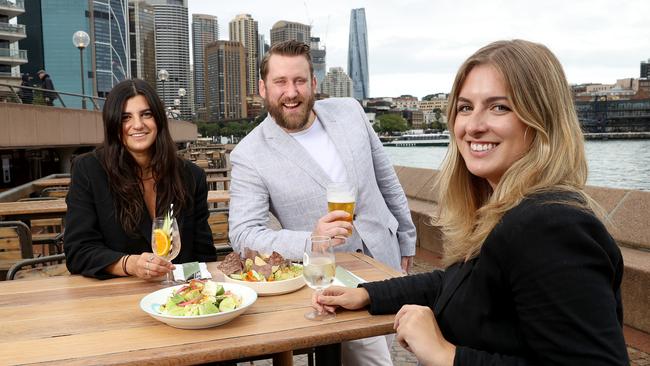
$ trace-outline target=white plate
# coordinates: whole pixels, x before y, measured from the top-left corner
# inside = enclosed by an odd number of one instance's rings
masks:
[[[251,289],[247,287],[231,283],[224,283],[218,282],[227,292],[228,290],[241,297],[242,301],[241,306],[231,311],[206,315],[190,316],[178,316],[166,315],[159,312],[160,306],[165,303],[171,295],[173,291],[185,285],[179,285],[162,289],[151,293],[142,298],[140,305],[141,309],[152,317],[173,327],[184,329],[202,329],[217,326],[228,322],[245,312],[247,308],[253,304],[257,298],[257,294]]]
[[[301,288],[306,284],[303,275],[287,280],[266,282],[257,282],[245,281],[233,279],[228,276],[224,276],[226,282],[246,286],[252,289],[260,296],[268,296],[284,294],[296,291]]]

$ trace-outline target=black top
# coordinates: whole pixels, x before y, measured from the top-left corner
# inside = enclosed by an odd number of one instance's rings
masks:
[[[55,90],[52,80],[49,74],[45,74],[42,80],[41,81],[42,89],[53,90]],[[55,92],[44,92],[44,96],[51,98],[49,99],[54,99],[58,98],[58,94]]]
[[[123,229],[117,217],[113,197],[109,187],[107,175],[94,152],[77,157],[74,162],[70,188],[66,198],[67,208],[64,243],[67,267],[71,273],[80,273],[85,276],[103,279],[114,277],[103,270],[109,265],[115,262],[126,254],[140,254],[144,252],[152,252],[151,243],[152,220],[141,195],[144,208],[137,235],[128,235]],[[182,175],[188,194],[192,201],[187,203],[184,210],[176,216],[181,236],[181,249],[179,255],[172,261],[176,263],[195,261],[209,262],[217,259],[210,228],[207,221],[209,214],[207,203],[207,185],[204,170],[185,160],[182,167]]]
[[[592,214],[566,204],[549,203],[559,197],[541,194],[524,201],[505,214],[501,221],[486,238],[478,257],[465,263],[452,265],[446,270],[364,284],[370,295],[372,314],[395,313],[403,304],[419,304],[432,308],[444,337],[457,346],[454,365],[629,365],[622,329],[622,310],[620,288],[623,271],[623,260],[618,247],[601,222]]]

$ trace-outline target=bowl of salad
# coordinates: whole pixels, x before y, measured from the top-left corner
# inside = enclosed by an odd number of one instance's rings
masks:
[[[246,248],[243,259],[240,254],[235,252],[231,253],[216,267],[223,272],[225,276],[225,282],[246,286],[254,290],[260,296],[265,296],[278,295],[292,292],[302,288],[305,284],[303,276],[303,268],[301,264],[293,263],[285,259],[275,251],[270,255],[263,255],[256,251]]]
[[[202,329],[217,326],[229,322],[246,311],[257,299],[257,294],[250,288],[232,283],[222,283],[209,280],[192,280],[187,284],[179,285],[162,289],[146,295],[140,302],[141,309],[152,317],[173,327],[184,329]]]

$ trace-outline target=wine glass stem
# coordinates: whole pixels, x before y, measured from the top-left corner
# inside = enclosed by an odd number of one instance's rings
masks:
[[[315,289],[316,297],[318,300],[318,296],[323,292],[323,289],[317,289],[316,291]],[[317,311],[318,315],[322,315],[323,313],[323,311],[321,310],[319,310]]]

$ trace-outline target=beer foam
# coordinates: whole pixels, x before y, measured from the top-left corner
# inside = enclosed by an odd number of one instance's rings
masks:
[[[327,198],[328,202],[337,203],[348,203],[355,202],[355,198],[353,194],[350,193],[352,192],[331,192],[327,194]]]

